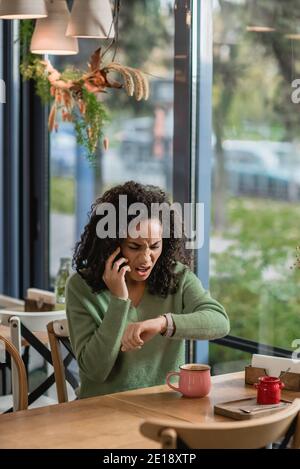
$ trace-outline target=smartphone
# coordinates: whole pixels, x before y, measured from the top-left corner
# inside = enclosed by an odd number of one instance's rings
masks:
[[[115,259],[113,263],[114,265],[114,262],[115,262],[121,258],[124,257],[123,252],[122,254],[122,249],[120,245],[121,244],[119,244],[115,246],[113,250],[113,251],[119,247],[121,248],[121,250],[115,258]],[[127,263],[125,262],[123,263],[122,263],[119,269],[125,265],[127,265]]]

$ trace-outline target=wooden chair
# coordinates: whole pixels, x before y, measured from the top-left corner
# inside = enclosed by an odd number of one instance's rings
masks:
[[[59,403],[68,402],[68,395],[66,383],[66,374],[65,369],[66,365],[62,357],[61,348],[61,342],[63,344],[69,353],[69,358],[75,358],[70,344],[69,337],[69,331],[67,322],[66,318],[62,320],[58,320],[48,323],[47,328],[49,340],[54,371],[57,394],[58,401]],[[72,381],[75,377],[69,376],[73,389],[79,384]]]
[[[15,346],[11,342],[1,335],[0,336],[0,343],[4,343],[6,352],[11,356],[11,358],[15,365],[17,379],[14,385],[17,387],[16,392],[18,397],[17,402],[18,402],[16,406],[15,410],[19,411],[20,410],[26,410],[28,406],[28,388],[26,371],[25,366],[19,353]]]
[[[182,449],[186,448],[197,449],[253,449],[264,448],[284,437],[290,428],[293,422],[296,427],[292,442],[292,448],[300,448],[300,399],[296,399],[288,408],[267,416],[245,421],[219,422],[204,423],[199,425],[187,423],[180,423],[176,421],[166,421],[154,419],[148,420],[141,424],[140,431],[144,436],[156,441],[161,442],[163,449]]]
[[[11,341],[21,356],[22,343],[24,346],[24,338],[26,344],[32,346],[44,359],[48,363],[52,364],[51,355],[47,346],[48,340],[46,329],[47,324],[51,321],[66,318],[65,311],[30,312],[6,310],[0,309],[0,325],[6,327],[10,334]],[[31,406],[32,402],[36,405],[38,399],[46,400],[48,406],[49,402],[54,403],[54,401],[44,395],[54,383],[54,375],[51,377],[49,376],[32,391],[28,396],[28,401]],[[12,366],[12,379],[13,389],[16,389],[15,381],[18,380],[15,366]],[[13,409],[17,410],[17,392],[13,392]]]

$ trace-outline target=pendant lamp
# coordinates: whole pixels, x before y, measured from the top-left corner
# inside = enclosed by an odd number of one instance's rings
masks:
[[[290,32],[286,33],[284,36],[285,38],[293,40],[298,41],[300,40],[300,28],[297,23],[298,22],[294,22],[294,24],[289,26]]]
[[[32,53],[39,54],[64,55],[74,55],[78,53],[78,42],[76,38],[70,37],[66,37],[66,30],[70,15],[67,5],[66,0],[46,0],[46,4],[48,12],[48,16],[49,17],[37,20],[31,43],[30,49]]]
[[[255,24],[251,25],[248,25],[246,28],[247,31],[250,32],[266,33],[270,32],[274,32],[277,30],[273,27],[271,27],[265,24]]]
[[[111,5],[109,0],[74,0],[71,16],[68,26],[66,35],[69,36],[81,38],[98,38],[103,39],[110,38],[114,38],[115,34]]]
[[[291,34],[287,34],[284,36],[288,39],[290,39],[296,41],[300,41],[300,33],[289,33]]]
[[[47,17],[47,11],[45,3],[45,0],[0,0],[0,18],[5,19],[27,19],[42,18]]]
[[[271,10],[265,3],[260,0],[252,0],[247,4],[246,8],[248,15],[249,20],[246,29],[248,32],[261,33],[271,33],[276,31],[276,13],[275,9]]]

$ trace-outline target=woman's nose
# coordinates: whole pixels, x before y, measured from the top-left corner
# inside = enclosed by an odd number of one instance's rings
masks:
[[[142,255],[142,260],[146,262],[150,260],[151,260],[151,251],[149,250],[145,251],[144,251]]]

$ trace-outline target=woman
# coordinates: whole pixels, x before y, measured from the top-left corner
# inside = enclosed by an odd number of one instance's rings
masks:
[[[89,221],[75,249],[73,265],[77,272],[70,277],[66,287],[66,308],[71,341],[79,365],[81,381],[80,396],[82,398],[165,383],[166,372],[177,368],[185,362],[185,352],[184,339],[211,339],[224,336],[229,332],[229,320],[223,307],[204,290],[199,280],[190,269],[190,257],[184,247],[185,237],[175,236],[176,218],[171,211],[169,234],[165,236],[166,221],[160,214],[156,217],[144,216],[136,225],[137,230],[133,237],[131,227],[135,217],[126,213],[125,224],[116,238],[112,232],[106,237],[100,233],[106,223],[103,208],[112,207],[115,215],[115,226],[121,228],[120,212],[124,207],[119,201],[125,197],[129,207],[134,203],[144,204],[150,214],[153,204],[170,204],[164,192],[153,186],[145,186],[131,181],[109,190],[92,205]]]

